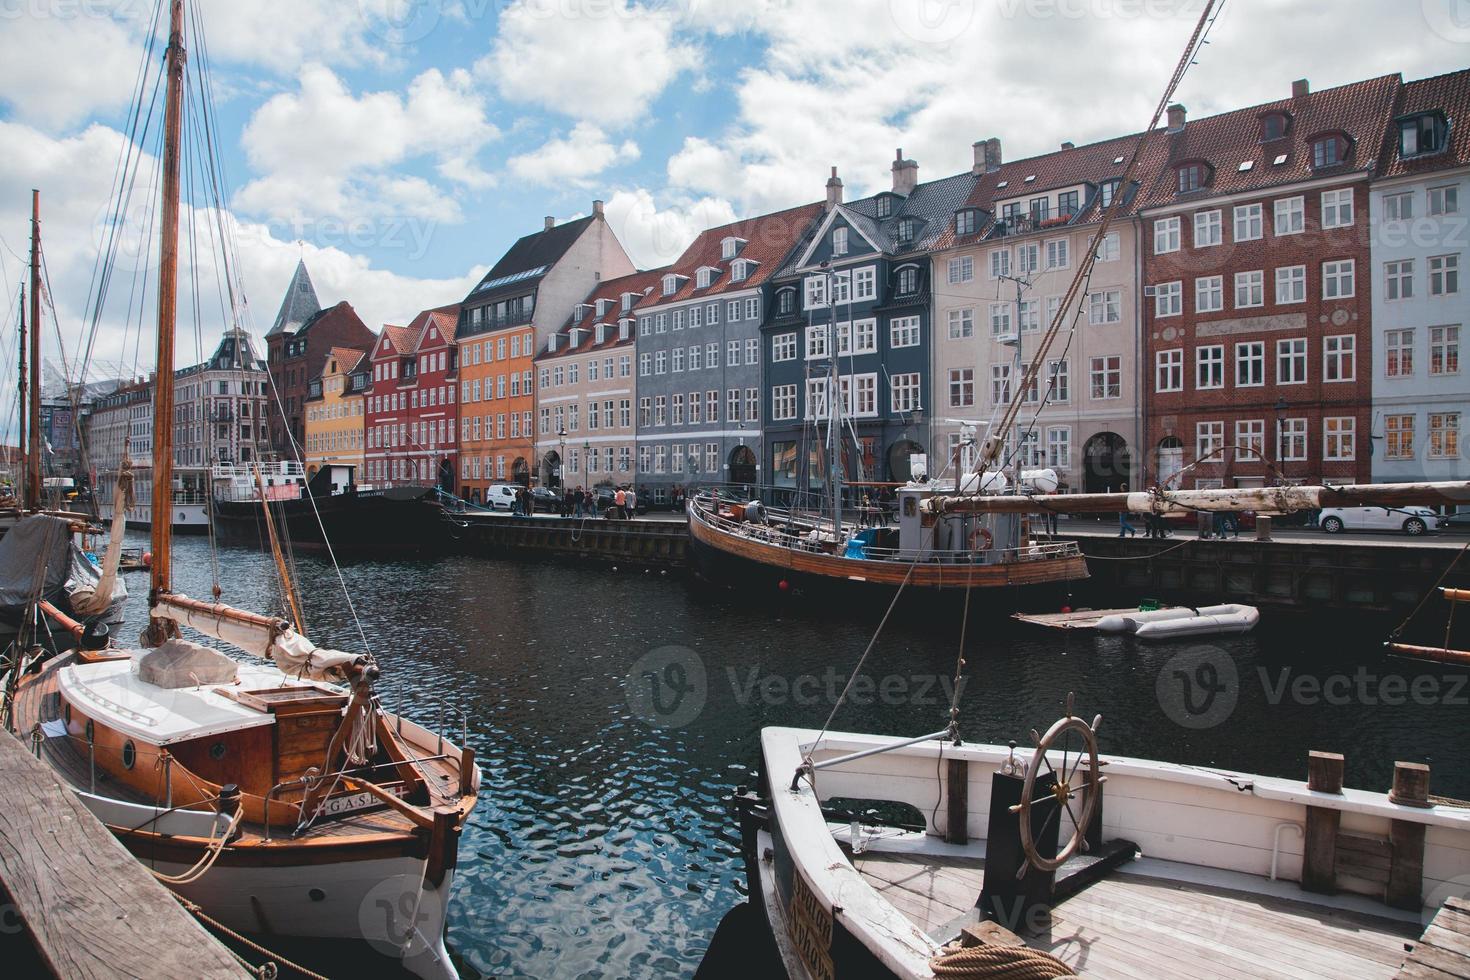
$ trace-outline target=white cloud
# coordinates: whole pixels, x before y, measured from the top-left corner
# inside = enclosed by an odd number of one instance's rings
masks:
[[[333,71],[316,64],[302,70],[297,91],[276,95],[258,108],[243,131],[242,143],[251,166],[262,175],[244,186],[235,198],[238,208],[285,222],[324,216],[403,214],[450,223],[463,218],[455,199],[423,177],[391,172],[393,168],[422,157],[432,160],[440,176],[472,188],[490,187],[494,180],[476,161],[482,147],[499,136],[467,72],[459,70],[447,76],[432,68],[411,81],[405,95],[389,90],[355,95]]]
[[[553,186],[563,184],[586,185],[588,178],[616,165],[639,159],[639,147],[630,139],[615,146],[600,128],[590,123],[577,123],[566,138],[551,138],[535,150],[512,157],[507,161],[507,169],[514,175],[528,182]]]
[[[0,21],[0,99],[8,104],[14,116],[55,131],[86,118],[94,112],[125,107],[132,93],[143,52],[126,22],[105,17],[79,15],[72,18],[4,14]]]
[[[737,220],[736,213],[728,200],[712,197],[677,200],[662,208],[658,207],[652,193],[643,188],[616,191],[605,206],[608,221],[635,265],[640,268],[652,268],[674,261],[701,231]]]
[[[681,73],[698,65],[701,52],[694,46],[675,37],[676,20],[672,12],[622,0],[593,3],[569,3],[552,0],[516,0],[499,15],[497,35],[490,53],[475,64],[476,73],[492,81],[506,99],[541,106],[564,115],[611,127],[643,117],[652,101]]]

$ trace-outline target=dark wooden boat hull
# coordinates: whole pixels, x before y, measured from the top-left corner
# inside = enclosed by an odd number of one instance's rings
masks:
[[[271,502],[278,535],[296,547],[322,550],[328,541],[337,553],[409,553],[438,551],[446,544],[441,505],[434,499],[432,488],[410,487],[356,492]],[[222,542],[258,546],[268,540],[262,507],[258,501],[229,501],[216,498],[213,502],[214,525]]]

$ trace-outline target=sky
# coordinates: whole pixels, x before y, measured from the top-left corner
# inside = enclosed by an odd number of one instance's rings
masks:
[[[347,299],[370,327],[406,322],[421,308],[457,301],[517,237],[539,229],[546,214],[564,221],[587,213],[598,198],[634,263],[647,268],[671,261],[702,228],[821,198],[830,167],[837,166],[850,200],[884,188],[898,147],[930,180],[969,168],[973,141],[998,136],[1008,160],[1134,131],[1144,126],[1203,4],[1200,0],[190,0],[207,39],[226,210],[196,212],[197,228],[228,226],[238,246],[237,274],[257,337],[268,328],[296,262],[304,256],[324,306]],[[0,363],[13,364],[16,290],[25,273],[31,187],[41,189],[47,272],[56,315],[44,328],[48,362],[75,365],[78,342],[96,321],[91,378],[146,373],[152,363],[149,295],[128,310],[128,283],[147,269],[146,249],[123,249],[106,306],[94,312],[88,297],[105,231],[116,163],[128,142],[127,112],[158,0],[0,0],[0,284],[10,308],[0,316]],[[1465,0],[1229,0],[1176,97],[1194,117],[1288,96],[1292,79],[1307,77],[1315,90],[1394,71],[1414,79],[1470,65],[1470,3]],[[207,356],[224,327],[226,303],[206,299],[180,337],[179,366]],[[202,293],[219,290],[208,259],[186,260],[185,282],[196,267]],[[0,373],[0,412],[14,400],[13,370]],[[153,201],[140,192],[126,214],[143,218]],[[144,147],[141,187],[155,162]]]

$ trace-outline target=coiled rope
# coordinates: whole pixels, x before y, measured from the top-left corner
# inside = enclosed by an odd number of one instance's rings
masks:
[[[154,869],[150,869],[156,878],[165,883],[181,885],[193,883],[203,877],[211,868],[237,828],[243,816],[243,803],[236,810],[224,832],[216,836],[213,829],[205,852],[195,864],[180,875],[166,875]]]
[[[1022,946],[1005,946],[984,945],[950,949],[930,959],[929,966],[936,977],[972,978],[986,978],[990,980],[1051,980],[1058,977],[1074,977],[1079,975],[1069,966],[1052,954]]]

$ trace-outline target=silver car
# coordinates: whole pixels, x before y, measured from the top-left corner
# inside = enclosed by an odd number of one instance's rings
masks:
[[[1420,506],[1394,507],[1372,506],[1330,507],[1320,510],[1319,525],[1325,533],[1342,533],[1346,531],[1399,531],[1412,536],[1422,535],[1437,524],[1438,516],[1431,508]]]

